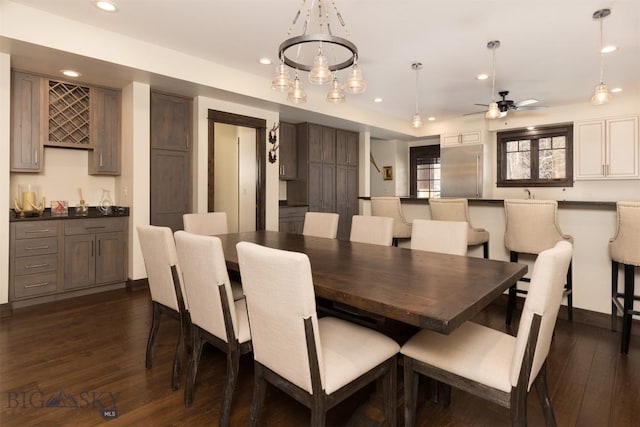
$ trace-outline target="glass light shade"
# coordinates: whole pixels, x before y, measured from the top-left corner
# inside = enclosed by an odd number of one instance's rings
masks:
[[[353,94],[358,94],[363,93],[366,89],[366,84],[362,77],[362,74],[357,64],[354,64],[350,72],[345,84],[345,92]]]
[[[489,108],[487,112],[485,114],[485,118],[488,119],[496,119],[500,117],[501,117],[501,113],[496,102],[493,102],[489,104]]]
[[[276,72],[272,81],[272,89],[277,90],[283,92],[287,91],[292,85],[291,79],[287,68],[284,63],[280,63],[276,68]]]
[[[331,88],[327,94],[326,98],[327,102],[336,103],[340,103],[344,102],[346,97],[344,92],[340,86],[338,79],[334,77],[331,84]]]
[[[316,56],[315,56],[312,69],[310,70],[308,78],[311,83],[320,85],[330,82],[332,77],[331,72],[328,67],[328,62],[327,58],[323,55],[321,47]]]
[[[297,75],[293,83],[290,88],[288,94],[287,99],[291,102],[295,104],[302,104],[307,102],[307,96],[301,83]]]
[[[417,113],[415,114],[414,115],[412,120],[412,124],[411,122],[413,128],[418,128],[422,127],[422,121],[421,116]]]
[[[612,100],[612,96],[607,87],[605,83],[601,82],[595,89],[594,94],[591,99],[591,103],[594,105],[600,105],[608,103]]]

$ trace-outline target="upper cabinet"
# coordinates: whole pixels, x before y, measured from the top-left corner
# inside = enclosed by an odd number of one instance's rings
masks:
[[[36,75],[13,71],[12,75],[11,172],[38,172],[42,170],[43,147],[48,146],[89,150],[88,173],[92,175],[120,175],[120,165],[121,135],[120,128],[121,104],[119,91],[59,81]]]
[[[155,92],[152,93],[151,100],[151,122],[153,123],[154,135],[152,139],[152,148],[165,150],[188,151],[191,143],[191,125],[192,103],[191,99]]]
[[[337,165],[358,166],[358,157],[359,137],[358,133],[338,129],[336,132],[336,161]]]
[[[47,122],[46,111],[43,98],[45,79],[39,76],[16,72],[12,72],[11,106],[11,157],[10,168],[12,172],[39,172],[42,168],[42,155],[44,138],[47,133],[46,126]]]
[[[280,122],[279,133],[280,139],[279,144],[279,152],[280,156],[279,163],[279,178],[282,180],[292,180],[297,178],[297,157],[296,134],[296,125]]]
[[[640,177],[639,166],[638,115],[600,120],[574,122],[575,139],[574,148],[575,156],[574,160],[576,180],[626,179],[636,179]]]
[[[453,133],[449,133],[441,135],[440,146],[449,146],[465,144],[483,144],[483,132],[480,130],[476,131],[472,131]]]

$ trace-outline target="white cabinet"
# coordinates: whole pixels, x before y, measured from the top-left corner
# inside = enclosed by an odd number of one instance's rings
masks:
[[[440,146],[448,146],[464,144],[483,144],[483,135],[482,131],[478,130],[479,131],[473,131],[457,133],[449,133],[441,135]]]
[[[575,139],[574,150],[574,165],[575,171],[574,176],[576,180],[627,179],[636,179],[640,177],[639,170],[638,115],[601,120],[574,122]]]

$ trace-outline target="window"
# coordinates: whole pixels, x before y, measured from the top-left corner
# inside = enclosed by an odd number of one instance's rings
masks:
[[[411,196],[421,198],[435,198],[440,197],[440,149],[439,145],[410,147],[410,192]]]
[[[501,132],[497,133],[497,187],[535,186],[573,187],[572,137],[573,129],[571,123],[532,130],[523,129]]]

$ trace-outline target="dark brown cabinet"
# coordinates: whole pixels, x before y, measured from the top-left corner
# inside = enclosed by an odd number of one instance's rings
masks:
[[[291,206],[281,206],[279,209],[279,231],[298,234],[302,234],[304,226],[305,213],[307,212],[307,207],[299,206],[289,207]]]
[[[93,150],[89,150],[89,175],[120,175],[120,169],[121,113],[120,91],[97,88],[92,93],[90,111],[91,117],[90,121],[91,125],[91,140],[93,143]]]
[[[294,124],[280,122],[279,134],[280,138],[279,145],[279,178],[282,180],[292,180],[297,178],[297,159],[296,128]]]
[[[39,76],[16,72],[12,72],[11,104],[11,157],[10,168],[12,172],[39,172],[42,168],[42,158],[44,139],[47,132],[47,120],[43,97],[45,79]]]
[[[191,212],[191,181],[192,177],[191,154],[192,99],[183,97],[151,92],[151,143],[150,176],[151,225],[167,226],[176,231],[183,228],[182,215]]]
[[[337,155],[336,159],[336,163],[340,165],[358,166],[359,144],[359,136],[357,133],[343,130],[336,130],[336,151]]]

